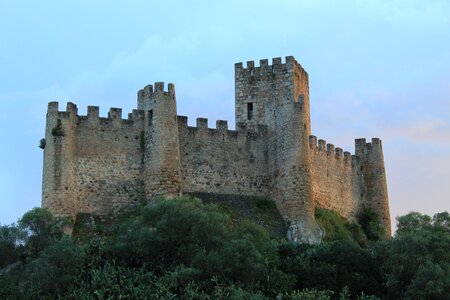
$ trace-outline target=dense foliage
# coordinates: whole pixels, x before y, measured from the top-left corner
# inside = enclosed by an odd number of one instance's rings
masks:
[[[391,240],[380,239],[376,216],[368,211],[361,225],[347,222],[334,213],[323,210],[316,212],[316,217],[327,233],[326,241],[318,245],[292,244],[269,235],[265,228],[251,221],[234,222],[224,210],[214,205],[203,205],[199,199],[182,197],[170,200],[156,200],[123,217],[113,226],[96,226],[87,238],[76,235],[70,237],[62,233],[68,221],[54,217],[46,210],[37,208],[25,214],[17,224],[0,226],[0,299],[180,299],[315,299],[446,299],[450,293],[450,215],[446,212],[436,214],[433,218],[417,213],[411,213],[398,219],[398,230]]]

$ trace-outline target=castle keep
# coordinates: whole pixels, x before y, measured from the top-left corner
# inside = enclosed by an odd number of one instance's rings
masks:
[[[381,140],[375,137],[369,143],[364,139],[356,139],[354,155],[311,135],[308,74],[293,57],[287,57],[284,63],[278,58],[274,58],[271,64],[264,58],[256,67],[253,61],[235,64],[235,102],[236,130],[229,130],[227,121],[216,121],[216,129],[208,128],[208,119],[198,118],[195,127],[188,126],[187,117],[177,115],[174,84],[168,84],[167,90],[160,81],[137,92],[137,108],[123,120],[121,109],[111,108],[106,119],[99,116],[99,107],[89,106],[87,116],[79,116],[76,105],[68,102],[66,111],[60,111],[57,102],[49,102],[45,138],[42,206],[55,214],[74,216],[80,212],[102,215],[116,213],[159,194],[174,195],[199,192],[217,194],[258,196],[273,199],[282,215],[290,224],[288,236],[293,241],[318,242],[323,234],[314,219],[314,208],[319,207],[335,210],[344,218],[353,219],[366,207],[378,213],[387,234],[391,232],[386,179]]]

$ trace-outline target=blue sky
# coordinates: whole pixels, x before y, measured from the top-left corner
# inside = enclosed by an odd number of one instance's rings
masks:
[[[109,107],[122,107],[125,114],[135,107],[137,90],[150,83],[158,81],[173,82],[176,88],[179,115],[188,115],[190,125],[198,117],[208,117],[212,125],[216,119],[225,119],[234,124],[234,62],[293,55],[310,74],[312,128],[313,134],[354,153],[354,139],[360,137],[379,137],[383,140],[392,218],[413,210],[429,214],[450,209],[450,2],[437,0],[349,1],[289,1],[115,1],[0,1],[0,224],[15,222],[27,210],[41,204],[42,150],[38,148],[39,139],[43,137],[47,102],[57,100],[63,108],[67,101],[75,101],[81,114],[85,114],[87,105],[99,105],[101,116],[106,116]]]

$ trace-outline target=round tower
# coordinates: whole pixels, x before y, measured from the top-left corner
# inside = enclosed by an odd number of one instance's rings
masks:
[[[145,115],[144,122],[144,129],[140,137],[143,150],[143,175],[145,190],[145,194],[148,199],[156,195],[162,194],[172,196],[181,194],[181,172],[179,142],[177,118],[175,89],[173,84],[168,84],[168,91],[164,91],[164,82],[156,82],[154,88],[150,84],[142,90],[138,92],[138,109],[143,110]]]
[[[388,237],[391,236],[391,227],[386,176],[382,146],[382,141],[378,138],[372,138],[371,143],[366,143],[366,139],[358,139],[355,141],[356,155],[356,162],[355,166],[358,177],[358,194],[360,201],[360,210],[367,208],[375,212],[378,216],[380,223]]]

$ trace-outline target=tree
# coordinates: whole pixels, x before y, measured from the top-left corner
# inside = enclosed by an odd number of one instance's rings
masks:
[[[379,215],[373,210],[369,208],[364,208],[359,216],[358,220],[368,240],[373,241],[377,241],[385,237],[385,232],[380,222]]]
[[[381,283],[380,270],[368,249],[361,248],[356,242],[349,240],[340,240],[329,243],[325,243],[317,245],[283,245],[280,249],[280,254],[284,262],[283,270],[287,273],[295,274],[297,281],[295,288],[300,290],[306,288],[320,290],[329,290],[337,293],[347,286],[353,294],[358,294],[362,292],[373,294],[380,294],[381,290]]]
[[[71,285],[73,281],[81,272],[86,256],[82,247],[78,245],[68,236],[65,236],[61,239],[54,242],[43,250],[40,256],[30,262],[26,265],[21,277],[20,288],[22,295],[26,298],[31,298],[47,296],[55,296],[63,294],[66,289]]]
[[[113,251],[120,261],[129,266],[142,266],[144,263],[153,270],[164,267],[169,268],[182,264],[190,265],[194,256],[199,252],[208,253],[212,250],[222,246],[229,233],[228,225],[229,219],[214,206],[203,206],[200,200],[187,197],[182,197],[169,200],[158,200],[142,208],[133,216],[124,222],[119,230],[117,239],[113,245]]]
[[[25,236],[25,232],[16,225],[14,223],[10,225],[6,225],[0,226],[0,269],[4,267],[17,261],[21,256],[23,252],[23,245]]]
[[[29,255],[36,258],[41,252],[44,249],[53,242],[61,238],[64,232],[63,229],[65,225],[69,224],[68,219],[62,218],[55,218],[48,210],[41,208],[34,208],[23,215],[19,222],[19,228],[25,232],[24,242]]]
[[[394,298],[406,297],[434,299],[443,299],[445,295],[450,295],[450,230],[448,226],[450,218],[447,212],[436,214],[433,218],[416,212],[412,212],[397,219],[398,223],[398,229],[392,241],[386,245],[385,253],[381,255],[385,257],[383,267],[386,277],[386,283],[388,296]]]

